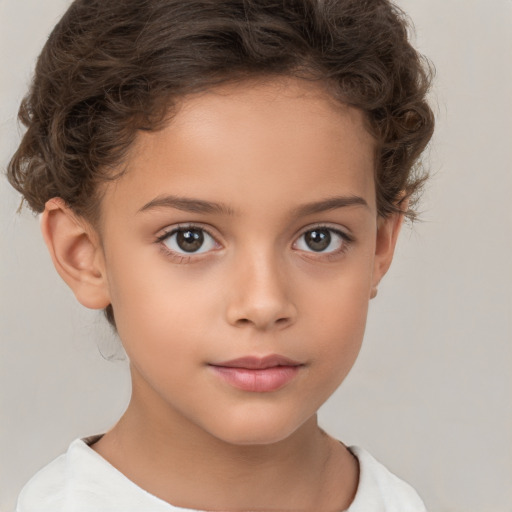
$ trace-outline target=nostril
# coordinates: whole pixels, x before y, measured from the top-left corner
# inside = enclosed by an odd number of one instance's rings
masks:
[[[257,329],[269,329],[276,328],[283,329],[294,323],[297,312],[295,306],[285,297],[264,297],[263,300],[258,297],[251,297],[247,296],[242,296],[230,301],[227,305],[226,312],[226,319],[228,323],[239,328],[245,328],[252,326]]]
[[[264,323],[268,327],[269,324],[272,323],[277,326],[282,326],[286,325],[289,321],[290,319],[287,317],[280,317],[282,318],[278,318],[273,322],[261,322],[253,321],[247,318],[240,318],[235,322],[239,326],[244,326],[250,324],[259,325]]]

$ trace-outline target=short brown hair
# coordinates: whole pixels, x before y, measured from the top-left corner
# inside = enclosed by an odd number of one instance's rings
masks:
[[[433,132],[434,118],[426,99],[431,77],[431,66],[409,43],[407,17],[389,0],[75,0],[52,32],[38,60],[31,89],[21,104],[18,118],[28,128],[8,167],[8,179],[35,212],[43,212],[46,200],[60,196],[77,213],[94,222],[99,211],[98,183],[113,178],[112,171],[121,161],[139,129],[156,130],[169,115],[176,100],[184,95],[230,81],[265,76],[293,76],[320,81],[340,101],[364,111],[370,132],[376,139],[375,175],[378,213],[383,217],[400,210],[400,197],[413,197],[425,179],[426,173],[416,165]],[[406,214],[412,218],[416,213],[410,207]]]

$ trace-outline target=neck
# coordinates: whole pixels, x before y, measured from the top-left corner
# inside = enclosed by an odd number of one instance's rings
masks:
[[[213,436],[198,426],[189,422],[175,411],[160,407],[135,387],[130,404],[118,424],[93,447],[96,451],[141,488],[169,503],[184,508],[216,510],[270,510],[274,509],[313,510],[344,509],[350,505],[357,486],[357,464],[343,445],[330,438],[318,427],[316,414],[310,418],[287,438],[271,444],[239,445],[228,443]]]

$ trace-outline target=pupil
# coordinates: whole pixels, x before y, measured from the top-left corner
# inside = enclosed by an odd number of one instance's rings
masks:
[[[189,252],[194,252],[202,246],[204,240],[204,236],[202,232],[198,230],[188,229],[183,231],[179,231],[177,235],[177,243],[182,250]]]
[[[331,236],[329,230],[312,230],[306,234],[306,242],[309,247],[315,251],[321,251],[327,248],[331,241]]]

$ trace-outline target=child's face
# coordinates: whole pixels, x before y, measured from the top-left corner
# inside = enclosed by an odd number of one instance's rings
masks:
[[[131,362],[135,402],[145,403],[153,420],[205,431],[222,440],[235,444],[270,443],[283,439],[313,419],[318,408],[341,383],[353,365],[361,345],[370,295],[389,263],[399,222],[377,220],[373,171],[374,142],[363,127],[363,117],[357,110],[335,106],[318,87],[293,80],[279,83],[232,85],[186,99],[172,122],[162,131],[140,133],[128,161],[127,174],[107,186],[102,203],[102,269],[105,291],[114,308],[118,331]],[[262,358],[275,354],[293,361],[282,369],[241,369],[243,362],[226,369],[226,362],[247,357]],[[331,199],[331,209],[321,204]]]

